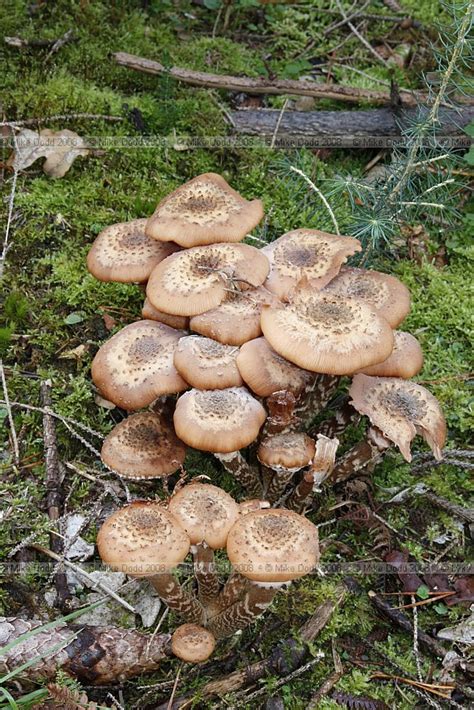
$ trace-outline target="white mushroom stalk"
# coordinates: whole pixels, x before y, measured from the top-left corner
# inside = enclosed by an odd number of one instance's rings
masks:
[[[301,481],[290,495],[286,502],[287,507],[298,512],[302,512],[310,501],[313,494],[330,475],[334,467],[336,452],[339,445],[339,439],[331,439],[319,434],[316,443],[316,450],[314,458],[308,471],[304,473]]]

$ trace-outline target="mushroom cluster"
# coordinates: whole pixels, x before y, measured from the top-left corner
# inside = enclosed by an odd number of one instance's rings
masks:
[[[271,508],[263,501],[248,501],[240,505],[222,489],[213,485],[194,482],[183,486],[165,502],[137,500],[113,513],[100,528],[97,539],[99,554],[106,564],[135,578],[145,578],[153,585],[164,602],[186,622],[175,631],[172,642],[173,652],[183,660],[191,662],[205,661],[211,654],[216,641],[246,627],[266,609],[279,589],[315,569],[319,559],[318,533],[316,526],[301,515],[288,509]],[[189,553],[193,556],[196,589],[184,588],[172,573],[186,558]],[[233,572],[222,586],[214,556],[215,550],[225,550]]]
[[[410,461],[410,442],[419,433],[439,459],[447,432],[440,406],[426,389],[408,380],[421,370],[423,358],[419,342],[410,334],[396,330],[411,308],[409,291],[398,279],[388,274],[344,265],[349,257],[362,250],[359,240],[311,229],[295,229],[260,249],[241,242],[263,217],[262,202],[245,200],[218,175],[208,172],[185,183],[160,202],[151,218],[108,226],[96,239],[87,257],[88,270],[99,279],[138,283],[147,290],[141,319],[124,327],[99,349],[92,364],[92,378],[102,396],[130,414],[107,435],[102,451],[103,462],[127,479],[166,478],[182,467],[187,447],[211,453],[241,485],[248,497],[264,498],[302,512],[309,505],[313,492],[324,480],[341,481],[366,466],[373,466],[389,448],[396,447]],[[328,403],[345,376],[353,378],[345,411],[315,430],[309,430],[310,422]],[[367,417],[370,423],[365,439],[336,461],[337,436],[358,413]]]

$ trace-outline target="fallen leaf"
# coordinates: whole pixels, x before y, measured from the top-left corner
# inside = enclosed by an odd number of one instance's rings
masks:
[[[55,132],[50,129],[44,129],[38,133],[30,129],[24,129],[16,136],[16,149],[10,157],[7,164],[18,171],[25,170],[38,159],[42,157],[46,158],[42,169],[48,177],[59,178],[64,176],[70,168],[77,157],[86,156],[91,152],[85,140],[75,132],[67,129]]]
[[[408,552],[393,550],[385,556],[384,561],[386,562],[395,568],[402,584],[403,591],[415,594],[419,588],[423,586],[423,580],[417,575],[411,571],[412,563],[408,562],[409,558]]]
[[[441,629],[438,633],[438,637],[444,639],[470,646],[474,645],[474,613],[455,626]]]
[[[474,577],[470,576],[466,576],[455,579],[454,587],[456,594],[446,599],[446,603],[450,606],[461,603],[474,603]]]
[[[88,348],[86,344],[81,344],[75,348],[66,351],[58,357],[61,359],[70,359],[80,361],[84,356],[87,352]]]
[[[104,324],[105,328],[109,331],[113,330],[115,328],[116,324],[116,320],[111,316],[107,313],[104,313],[102,317]]]

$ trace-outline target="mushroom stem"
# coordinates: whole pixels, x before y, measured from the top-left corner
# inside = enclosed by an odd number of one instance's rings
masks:
[[[243,595],[240,599],[211,619],[208,625],[209,629],[217,639],[223,638],[232,635],[237,631],[246,627],[262,614],[271,603],[278,590],[284,585],[281,583],[267,583],[248,581],[247,587]]]
[[[258,470],[250,465],[238,450],[227,454],[219,453],[214,454],[216,458],[220,461],[225,469],[246,489],[247,493],[251,496],[261,497],[262,493],[262,484],[259,475]]]
[[[192,594],[184,590],[171,573],[166,572],[161,574],[154,575],[148,579],[158,593],[160,597],[170,608],[174,610],[188,622],[202,625],[205,621],[205,611],[200,601]]]
[[[301,404],[296,409],[297,414],[303,419],[311,420],[320,412],[324,409],[335,391],[340,381],[340,377],[326,374],[316,375],[312,383],[303,394],[301,398]]]
[[[337,463],[332,472],[331,479],[332,483],[340,483],[350,478],[355,474],[365,468],[371,466],[375,466],[383,457],[392,444],[377,427],[370,427],[367,431],[365,439],[359,442],[342,457]]]
[[[265,403],[268,414],[265,424],[261,433],[262,439],[266,436],[281,433],[295,429],[299,423],[299,418],[295,415],[296,399],[294,394],[286,390],[280,390],[267,397]]]
[[[265,466],[263,470],[263,478],[266,485],[264,489],[265,498],[271,503],[275,502],[280,498],[286,487],[300,468],[286,468],[282,466],[274,467],[269,467]]]
[[[350,403],[349,397],[345,397],[343,402],[332,417],[322,422],[318,425],[310,432],[310,436],[315,436],[319,433],[331,438],[335,437],[343,433],[349,424],[357,422],[360,418],[359,414]]]
[[[244,594],[250,581],[242,575],[234,571],[229,577],[222,590],[218,598],[216,610],[213,610],[210,614],[210,619],[218,615],[237,602]]]
[[[215,570],[214,557],[214,550],[204,542],[191,546],[194,560],[194,573],[198,587],[198,599],[205,608],[208,616],[210,612],[208,607],[212,607],[215,604],[220,592],[221,587]]]
[[[304,473],[303,478],[291,494],[286,502],[287,509],[302,513],[313,493],[317,491],[320,485],[327,479],[334,467],[336,453],[339,443],[339,439],[330,439],[322,435],[318,435],[316,446],[316,453],[310,468]]]

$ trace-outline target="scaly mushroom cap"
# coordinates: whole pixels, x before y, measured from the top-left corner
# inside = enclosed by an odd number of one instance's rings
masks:
[[[222,390],[190,390],[178,399],[174,415],[174,423],[177,435],[186,443],[196,449],[217,453],[231,453],[247,446],[255,440],[266,417],[266,412],[260,403],[243,387],[235,387]]]
[[[298,395],[308,387],[314,379],[314,373],[302,369],[289,362],[272,349],[264,337],[260,337],[252,340],[242,345],[237,356],[237,366],[244,381],[256,394],[262,397],[267,397],[280,390],[286,390]]]
[[[191,318],[190,328],[196,332],[228,345],[240,345],[261,335],[261,329],[260,318],[263,305],[270,305],[278,302],[275,296],[265,289],[261,287],[256,289],[250,290],[235,294],[227,292],[225,300],[217,307]]]
[[[169,509],[189,535],[192,546],[204,542],[213,549],[219,549],[225,547],[229,531],[239,516],[240,508],[233,498],[222,489],[214,485],[197,483],[192,483],[185,486],[172,496],[169,502]]]
[[[370,377],[363,374],[356,374],[353,379],[349,392],[352,399],[351,403],[360,413],[368,416],[372,424],[380,429],[384,435],[397,445],[405,459],[410,462],[412,458],[410,447],[412,441],[417,434],[421,435],[430,447],[436,460],[441,460],[443,447],[446,441],[446,423],[438,401],[429,391],[422,386],[412,382],[395,378]]]
[[[236,357],[239,350],[233,346],[224,345],[209,338],[205,338],[198,335],[190,335],[180,340],[174,355],[174,365],[183,378],[192,386],[198,389],[223,389],[236,386],[241,386],[243,382],[236,363]]]
[[[146,219],[138,219],[127,222],[110,225],[99,234],[93,244],[87,256],[87,267],[91,274],[101,281],[113,281],[126,283],[146,281],[156,265],[179,248],[176,244],[170,242],[166,244],[157,242],[146,235],[145,230]]]
[[[257,456],[260,462],[273,469],[277,469],[298,470],[310,464],[315,454],[315,441],[303,432],[289,432],[265,437],[261,442],[257,452]]]
[[[97,538],[98,552],[103,561],[113,569],[135,577],[144,577],[169,572],[184,560],[190,549],[189,537],[176,518],[161,505],[152,501],[138,500],[118,510],[107,519],[100,529]]]
[[[174,655],[186,662],[193,663],[199,663],[205,661],[212,655],[216,643],[213,634],[204,627],[194,624],[184,624],[177,628],[173,634],[171,640],[171,649]]]
[[[162,477],[170,475],[183,464],[185,456],[185,446],[177,437],[171,425],[166,422],[156,414],[152,412],[140,412],[131,415],[114,427],[104,440],[101,452],[101,456],[104,463],[126,478],[135,479],[149,479]]]
[[[292,511],[284,509],[264,509],[242,515],[229,532],[227,543],[227,556],[237,572],[250,579],[259,582],[269,583],[287,582],[307,574],[316,567],[319,560],[318,532],[316,526],[302,516]]]
[[[269,275],[265,283],[266,288],[273,292],[281,299],[286,299],[304,276],[312,288],[321,289],[338,274],[342,264],[346,261],[348,257],[361,250],[360,242],[356,239],[349,237],[343,237],[311,229],[298,229],[289,232],[267,246],[263,247],[262,251],[268,257],[271,266]]]
[[[325,288],[325,293],[335,294],[363,301],[375,309],[377,313],[386,319],[392,328],[396,328],[403,320],[410,310],[410,293],[406,286],[395,277],[381,272],[355,268],[343,268],[339,273]]]
[[[261,285],[268,274],[269,266],[267,258],[257,248],[244,244],[220,244],[196,247],[172,255],[160,263],[153,271],[149,279],[146,293],[152,305],[159,310],[175,315],[194,316],[220,305],[224,300],[229,289]]]
[[[419,373],[423,366],[423,355],[421,347],[418,341],[415,337],[408,333],[400,331],[394,331],[394,344],[392,352],[387,359],[380,363],[364,368],[361,372],[367,375],[379,377],[399,377],[405,379],[409,379]]]
[[[162,241],[174,241],[186,248],[220,242],[239,242],[259,223],[263,216],[263,206],[260,200],[247,201],[231,188],[221,176],[213,173],[205,173],[189,181],[170,194],[159,203],[154,213],[147,223],[146,232],[152,238]]]
[[[183,333],[158,322],[147,320],[143,320],[126,326],[100,347],[92,363],[92,379],[105,398],[128,410],[140,409],[150,404],[161,395],[180,392],[187,388],[187,384],[177,372],[173,363],[174,350]]]
[[[150,302],[148,298],[146,298],[142,308],[142,315],[143,319],[157,321],[176,329],[181,330],[187,330],[189,327],[189,318],[185,316],[178,316],[165,313],[155,308]]]
[[[268,342],[279,354],[300,367],[315,372],[338,375],[350,374],[366,366],[382,361],[388,357],[393,347],[393,333],[388,323],[369,306],[362,302],[336,295],[304,288],[297,291],[291,304],[264,308],[261,317],[262,330]]]

